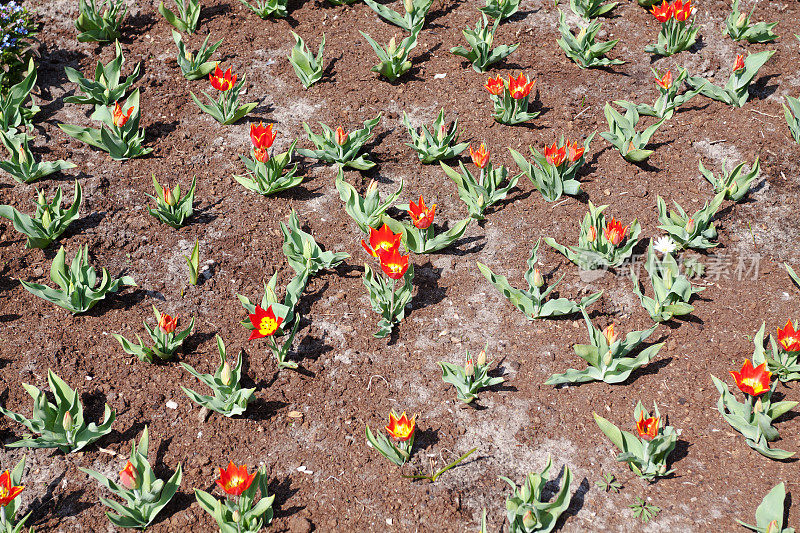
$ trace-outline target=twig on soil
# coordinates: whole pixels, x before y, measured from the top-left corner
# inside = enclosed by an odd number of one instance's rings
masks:
[[[570,199],[566,199],[562,201],[555,204],[556,205],[551,206],[551,209],[553,209],[563,204],[569,200]]]
[[[577,119],[579,117],[585,112],[590,109],[591,109],[592,106],[588,106],[578,113],[573,119],[573,121]]]
[[[373,378],[377,377],[381,378],[386,384],[388,388],[389,384],[388,382],[383,376],[379,375],[372,375],[369,380],[367,390],[369,391],[371,387],[371,383]]]
[[[768,114],[754,109],[750,109],[750,111],[761,115],[777,119],[777,118],[781,118],[780,117],[773,115]]]

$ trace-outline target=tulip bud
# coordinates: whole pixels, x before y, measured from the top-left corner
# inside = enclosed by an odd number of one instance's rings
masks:
[[[234,523],[238,523],[240,520],[240,513],[238,509],[234,511],[232,515],[232,519]]]
[[[666,471],[667,470],[667,466],[665,465],[661,465],[661,466],[659,469],[659,474],[663,475]]]
[[[611,324],[605,328],[602,332],[606,339],[609,345],[611,345],[618,339],[618,335],[614,332],[614,324]]]
[[[73,418],[70,412],[66,412],[62,421],[62,426],[65,431],[69,431],[72,429],[73,423]]]
[[[604,355],[602,360],[603,364],[607,367],[611,364],[612,360],[612,355],[611,350],[608,350],[605,355]]]
[[[531,510],[528,510],[523,516],[523,524],[526,529],[531,529],[537,525],[537,521]]]
[[[767,526],[765,533],[780,533],[782,530],[777,521],[776,520],[772,520]]]
[[[482,194],[480,194],[477,200],[478,206],[481,206],[481,208],[484,204],[484,195]]]
[[[544,284],[544,280],[542,275],[538,268],[534,268],[533,279],[533,285],[537,288],[541,288]]]
[[[490,33],[488,36],[487,40],[486,38],[487,45],[490,49],[493,43],[494,35]]]
[[[759,413],[763,412],[763,404],[761,399],[759,396],[756,401],[754,407],[754,412]]]
[[[186,59],[186,60],[191,62],[193,59],[193,54],[188,50],[186,50],[184,54],[184,56]]]
[[[138,472],[129,460],[124,469],[120,473],[120,484],[128,490],[134,490],[139,488],[140,484],[140,477]]]
[[[578,36],[577,34],[577,39],[578,41],[582,41],[586,34],[587,28],[588,27],[582,27],[580,30]]]
[[[24,150],[20,146],[20,150],[17,151],[19,158],[20,162],[24,163],[27,162],[27,156]]]
[[[474,373],[474,365],[472,360],[471,358],[467,360],[464,368],[467,378],[472,377]]]
[[[738,185],[734,182],[732,182],[730,186],[728,188],[728,193],[731,195],[733,195],[737,193],[738,191]]]
[[[303,257],[306,259],[310,260],[312,256],[312,251],[311,242],[309,241],[304,241],[303,246]]]
[[[686,231],[689,235],[693,234],[696,228],[696,225],[693,219],[694,218],[689,218],[689,219],[685,227]]]
[[[588,238],[589,242],[593,242],[596,240],[597,236],[597,231],[595,227],[591,226],[588,233]]]
[[[487,362],[487,356],[485,350],[481,350],[481,351],[478,356],[477,360],[477,364],[480,368],[481,367],[485,366]]]
[[[411,13],[412,13],[414,9],[413,0],[404,0],[404,7],[406,12],[410,14]]]
[[[667,274],[665,278],[664,279],[664,284],[667,291],[671,290],[673,283],[673,276],[671,272],[667,272]]]
[[[369,197],[377,191],[377,183],[375,180],[371,180],[366,190],[366,192],[365,197]]]
[[[37,204],[41,206],[43,206],[47,204],[43,191],[37,191]]]
[[[396,45],[396,40],[394,36],[390,39],[390,40],[387,47],[387,55],[392,56],[395,54],[397,48]]]
[[[344,131],[341,127],[337,127],[337,129],[335,133],[335,140],[336,144],[341,145],[339,146],[344,145],[344,144],[347,140],[349,134]]]
[[[163,190],[164,197],[164,201],[168,206],[172,206],[176,204],[176,200],[172,191],[169,187],[164,187]]]
[[[50,226],[52,221],[52,217],[51,217],[49,209],[45,210],[42,216],[42,223],[45,229],[49,229]]]
[[[746,19],[747,18],[746,13],[741,13],[737,20],[736,25],[737,28],[741,28],[745,25]]]
[[[447,127],[443,124],[439,127],[439,131],[437,137],[438,142],[441,143],[443,142],[446,136],[447,132]]]
[[[220,378],[223,384],[227,386],[230,385],[232,379],[231,368],[228,362],[226,360],[221,371]]]

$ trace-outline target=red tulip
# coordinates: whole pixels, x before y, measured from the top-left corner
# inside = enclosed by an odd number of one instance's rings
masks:
[[[232,461],[228,464],[227,470],[220,467],[219,472],[220,476],[216,483],[226,494],[233,496],[239,496],[250,487],[256,476],[256,471],[248,475],[246,465],[242,465],[238,467]]]
[[[744,58],[740,53],[736,57],[735,62],[733,68],[733,72],[735,72],[741,69],[744,69],[745,65]]]
[[[693,13],[692,0],[688,0],[684,3],[680,0],[676,0],[673,4],[673,11],[675,20],[679,22],[683,22],[687,20]]]
[[[629,226],[622,226],[621,222],[616,220],[612,216],[612,220],[608,222],[604,231],[604,236],[613,246],[617,246],[625,239]]]
[[[514,99],[521,99],[529,95],[535,83],[535,80],[528,81],[524,73],[520,73],[519,77],[515,79],[513,76],[509,76],[509,92]]]
[[[568,139],[566,143],[567,152],[567,156],[569,161],[574,163],[582,157],[585,151],[585,147],[579,147],[576,141],[570,143]]]
[[[657,75],[655,80],[657,84],[665,90],[669,90],[671,88],[673,81],[673,77],[670,69],[660,78]]]
[[[566,151],[566,146],[558,147],[556,143],[551,146],[545,146],[544,151],[545,157],[548,163],[556,167],[560,166],[566,159],[567,156]]]
[[[249,315],[250,321],[254,328],[248,340],[252,340],[273,335],[277,330],[284,319],[275,315],[271,304],[266,311],[259,306],[256,306],[255,313]]]
[[[138,472],[129,460],[120,474],[120,484],[128,490],[134,490],[139,488],[141,484],[141,480]]]
[[[112,114],[112,120],[115,126],[122,128],[130,118],[134,108],[132,105],[128,110],[127,113],[124,113],[120,104],[116,101]]]
[[[664,23],[672,18],[674,11],[674,7],[672,4],[668,4],[666,0],[664,0],[660,6],[654,5],[651,12],[654,16],[659,22]]]
[[[237,76],[232,74],[232,71],[230,67],[223,73],[217,64],[215,71],[209,74],[210,84],[216,89],[223,92],[230,90],[236,83]]]
[[[267,149],[256,148],[253,153],[256,160],[260,162],[265,163],[269,161],[270,157],[269,153]]]
[[[344,131],[342,127],[337,127],[335,134],[335,141],[339,146],[343,145],[347,142],[349,134]]]
[[[369,244],[362,238],[362,245],[367,252],[374,257],[377,257],[380,252],[399,248],[402,235],[402,233],[394,234],[387,224],[383,224],[380,230],[370,228]]]
[[[750,360],[746,359],[740,372],[730,371],[735,381],[738,388],[743,392],[752,396],[758,396],[769,390],[771,374],[766,368],[766,362],[754,368]]]
[[[409,263],[409,255],[404,255],[400,254],[398,246],[387,251],[382,250],[378,250],[378,256],[380,260],[381,267],[386,275],[393,280],[401,279],[407,271]]]
[[[777,332],[778,340],[785,350],[791,352],[800,351],[800,330],[795,330],[790,320],[787,320],[786,326],[782,329],[778,327]]]
[[[401,442],[409,440],[413,436],[415,429],[415,416],[410,419],[409,420],[404,410],[399,419],[393,410],[389,416],[389,425],[385,426],[385,430],[393,437]]]
[[[658,435],[659,423],[659,418],[657,417],[644,418],[644,412],[641,412],[639,421],[637,421],[636,426],[637,431],[640,438],[647,441],[651,441]]]
[[[10,474],[7,469],[0,477],[0,507],[5,507],[15,499],[21,493],[25,486],[12,486]],[[412,421],[412,427],[413,425],[413,419]]]
[[[494,95],[498,95],[502,94],[505,89],[505,83],[499,74],[497,78],[489,78],[486,83],[485,87],[488,92]]]
[[[411,201],[409,207],[409,214],[415,226],[420,229],[427,229],[432,223],[434,219],[436,204],[434,204],[429,208],[426,207],[422,196],[420,196],[419,203],[418,205]]]
[[[159,322],[159,327],[164,333],[168,334],[174,332],[177,326],[178,319],[179,315],[172,317],[167,314],[161,314]]]
[[[484,143],[482,143],[477,151],[473,150],[471,144],[469,148],[471,158],[473,162],[477,167],[482,169],[486,166],[489,161],[490,154],[486,147]]]
[[[175,206],[176,200],[172,191],[168,186],[163,186],[163,199],[165,203],[169,206]]]
[[[267,149],[271,148],[276,137],[276,135],[272,129],[274,124],[269,124],[265,127],[261,121],[258,125],[251,123],[250,130],[250,136],[252,144],[257,149]]]

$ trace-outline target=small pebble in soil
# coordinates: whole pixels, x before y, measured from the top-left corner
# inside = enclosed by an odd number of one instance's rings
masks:
[[[171,400],[166,402],[166,407],[170,409],[177,409],[178,405],[177,403]]]

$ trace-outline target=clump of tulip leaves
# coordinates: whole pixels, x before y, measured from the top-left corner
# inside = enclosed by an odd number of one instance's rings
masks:
[[[483,220],[487,209],[505,199],[509,191],[515,187],[520,175],[508,177],[508,170],[502,165],[494,169],[491,160],[487,162],[485,167],[479,169],[479,176],[475,176],[459,161],[461,173],[441,161],[440,164],[446,175],[456,184],[459,196],[466,206],[471,217],[477,220]]]
[[[113,333],[114,338],[119,342],[126,353],[136,356],[141,361],[151,363],[155,361],[170,360],[193,330],[194,324],[194,316],[186,329],[179,332],[173,330],[167,331],[161,328],[162,320],[162,315],[154,305],[153,310],[157,326],[151,328],[145,320],[143,324],[154,346],[146,346],[137,333],[138,344],[134,344],[122,335]]]
[[[619,39],[603,42],[595,42],[595,38],[602,25],[599,21],[593,21],[586,26],[581,26],[577,36],[573,33],[566,21],[564,13],[560,11],[559,26],[561,37],[556,43],[561,47],[567,57],[577,64],[582,69],[603,67],[624,64],[624,61],[617,59],[610,59],[604,56],[617,45]]]
[[[528,162],[522,154],[513,149],[509,148],[514,161],[542,195],[546,201],[551,202],[558,201],[565,194],[572,196],[578,195],[580,191],[580,183],[577,178],[578,173],[585,163],[585,153],[594,136],[593,132],[585,141],[579,157],[573,160],[567,157],[556,165],[530,145],[530,150],[534,159],[533,163]],[[557,150],[568,150],[562,137],[559,142]],[[576,142],[571,146],[578,146]],[[568,139],[566,144],[570,144]]]
[[[646,330],[629,332],[624,338],[614,334],[613,325],[602,330],[594,326],[584,308],[581,309],[588,330],[591,344],[577,344],[573,346],[575,353],[590,365],[584,370],[568,369],[565,373],[552,375],[545,383],[551,385],[600,381],[611,384],[621,383],[628,379],[632,371],[648,363],[654,359],[662,347],[664,343],[658,343],[639,350],[640,345],[656,330],[657,324]]]
[[[358,170],[367,170],[375,166],[374,162],[370,161],[363,155],[359,156],[358,153],[370,138],[374,127],[380,122],[381,114],[374,118],[364,121],[364,127],[346,134],[343,139],[337,132],[325,124],[320,122],[322,130],[322,135],[314,134],[304,121],[303,126],[310,140],[315,146],[316,150],[304,149],[298,149],[297,153],[302,156],[320,160],[327,163],[334,163]]]
[[[30,216],[20,212],[8,204],[0,206],[0,217],[10,219],[15,229],[26,236],[26,248],[45,248],[62,234],[79,216],[79,211],[82,200],[82,188],[76,180],[72,206],[67,209],[61,208],[62,191],[59,187],[52,201],[47,201],[43,192],[37,190],[36,211]]]
[[[522,486],[518,488],[515,482],[505,476],[500,478],[511,486],[512,494],[506,498],[506,511],[509,524],[509,533],[532,533],[536,532],[547,533],[553,531],[562,513],[568,508],[570,501],[569,491],[572,479],[571,469],[565,464],[561,487],[552,500],[548,502],[544,498],[544,490],[549,478],[549,472],[552,466],[552,460],[549,455],[543,471],[528,474]]]
[[[403,181],[401,180],[397,190],[382,199],[377,186],[377,182],[373,181],[368,185],[364,196],[360,195],[356,189],[345,180],[343,172],[339,170],[335,183],[346,212],[356,223],[359,228],[365,235],[370,235],[370,227],[379,227],[388,208],[392,206],[399,196],[403,188]]]
[[[710,202],[706,202],[703,208],[691,215],[687,214],[678,203],[674,202],[677,211],[669,211],[665,202],[660,196],[656,197],[659,215],[660,228],[667,232],[680,249],[688,248],[702,250],[716,247],[719,243],[713,242],[717,236],[717,231],[713,223],[713,219],[727,194],[727,189],[718,193]]]
[[[700,94],[710,98],[738,108],[744,106],[749,97],[749,86],[762,66],[771,58],[776,50],[767,50],[751,54],[744,60],[742,67],[732,71],[726,84],[722,87],[715,85],[700,77],[687,77],[687,83],[692,87],[700,90]]]
[[[713,185],[715,193],[725,192],[724,198],[736,202],[741,201],[747,194],[750,190],[752,182],[757,178],[760,172],[759,158],[757,156],[756,160],[747,172],[744,171],[745,162],[741,163],[728,172],[723,161],[721,174],[718,178],[711,171],[704,168],[701,160],[699,163],[699,170],[706,180]]]
[[[26,428],[31,434],[23,434],[23,439],[6,445],[13,448],[57,448],[64,453],[76,452],[110,432],[117,413],[105,404],[103,423],[99,425],[92,423],[87,425],[84,419],[83,408],[77,391],[71,388],[51,370],[48,370],[48,383],[56,403],[49,402],[44,392],[32,385],[23,383],[23,387],[33,399],[33,413],[30,419],[0,406],[0,412]]]
[[[639,477],[652,481],[659,477],[669,476],[675,471],[668,468],[669,455],[674,451],[680,431],[671,426],[667,425],[666,420],[661,417],[657,405],[654,401],[654,413],[649,413],[639,400],[635,408],[633,416],[635,425],[645,421],[649,421],[657,425],[655,435],[643,436],[621,430],[611,422],[597,414],[593,413],[595,421],[603,432],[621,452],[617,457],[618,461],[627,463],[633,472]],[[655,418],[653,422],[650,417]]]
[[[667,321],[677,316],[682,316],[690,313],[695,309],[689,303],[693,295],[706,289],[694,287],[686,276],[682,273],[676,259],[670,254],[666,254],[660,259],[655,255],[652,243],[648,248],[645,269],[649,275],[653,293],[653,297],[647,296],[641,290],[638,277],[632,267],[631,272],[634,293],[639,297],[642,305],[648,312],[653,320],[657,322]]]
[[[442,361],[438,362],[442,370],[442,380],[454,386],[457,393],[457,399],[468,404],[477,398],[478,392],[482,389],[494,386],[504,382],[504,378],[489,376],[489,369],[491,362],[486,360],[486,353],[485,349],[480,352],[477,358],[473,360],[472,356],[467,352],[464,366],[454,364]]]
[[[545,280],[537,268],[539,241],[533,248],[527,263],[529,267],[524,276],[528,285],[528,289],[517,289],[512,287],[505,276],[496,275],[484,264],[477,262],[478,268],[490,283],[517,308],[522,311],[529,320],[574,314],[595,302],[602,295],[602,291],[595,293],[583,298],[577,303],[565,298],[549,299],[548,297],[564,277],[564,276],[544,290]]]
[[[456,157],[468,147],[469,143],[458,143],[458,122],[456,118],[449,127],[445,126],[444,111],[442,108],[430,128],[424,124],[419,133],[411,125],[406,113],[403,114],[403,122],[412,139],[412,143],[404,143],[416,151],[422,163],[427,164],[450,159]]]

